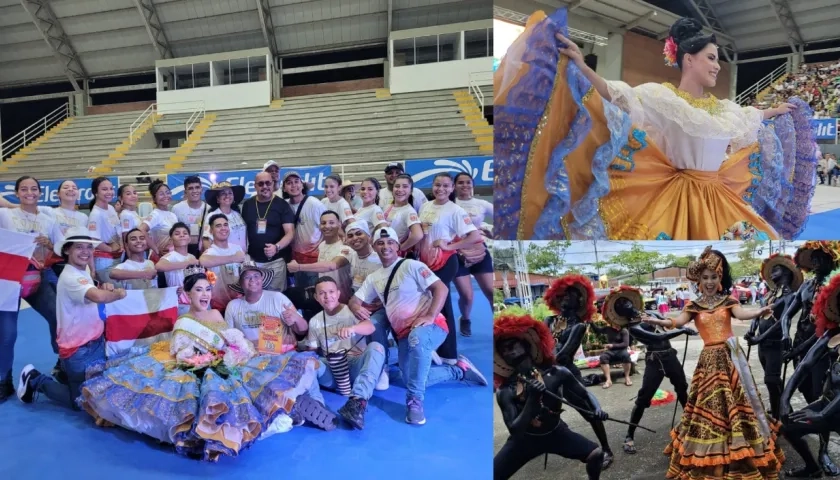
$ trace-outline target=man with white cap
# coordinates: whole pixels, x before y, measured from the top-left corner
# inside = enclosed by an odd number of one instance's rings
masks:
[[[50,376],[42,374],[30,364],[22,369],[17,394],[24,403],[32,403],[36,390],[55,402],[78,409],[74,400],[79,397],[81,384],[85,381],[86,368],[98,360],[105,360],[104,323],[100,317],[98,304],[108,304],[126,297],[126,291],[107,283],[96,286],[87,269],[95,249],[101,242],[85,228],[73,227],[66,232],[65,238],[54,246],[54,252],[67,262],[58,280],[56,297],[57,309],[57,339],[60,361],[67,376],[68,385],[60,384]]]
[[[392,162],[387,165],[384,171],[387,187],[379,192],[379,201],[378,205],[384,210],[390,206],[393,201],[393,196],[392,192],[396,179],[400,174],[404,174],[405,170],[401,162]],[[420,189],[415,187],[412,192],[413,206],[416,212],[419,212],[422,205],[429,201],[426,196]]]
[[[448,335],[447,322],[440,312],[447,297],[448,289],[422,262],[398,258],[399,240],[393,228],[380,228],[375,231],[373,247],[384,266],[369,275],[350,302],[349,308],[359,320],[371,320],[371,314],[363,304],[381,300],[390,325],[397,340],[399,355],[399,366],[407,388],[406,404],[407,410],[406,423],[422,426],[426,422],[423,406],[426,387],[437,383],[461,380],[483,386],[487,384],[486,379],[468,359],[461,354],[455,365],[432,365],[432,354]]]

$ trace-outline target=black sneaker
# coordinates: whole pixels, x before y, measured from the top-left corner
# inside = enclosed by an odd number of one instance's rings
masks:
[[[32,385],[32,381],[40,376],[42,374],[32,365],[30,364],[25,366],[20,375],[19,383],[17,389],[17,395],[22,402],[27,403],[32,403],[34,399],[35,389]]]
[[[16,393],[15,391],[11,377],[10,371],[6,379],[0,382],[0,404],[6,400]]]
[[[460,334],[465,337],[471,337],[471,320],[467,319],[462,316],[460,319]]]
[[[51,372],[53,377],[57,382],[65,385],[69,385],[68,377],[61,364],[60,358]]]
[[[357,397],[350,397],[344,405],[338,411],[342,418],[355,428],[361,430],[364,428],[364,417],[368,401]]]
[[[427,422],[424,413],[423,402],[416,398],[409,398],[406,403],[407,411],[406,422],[413,425],[423,425]]]
[[[300,425],[299,421],[302,419],[326,431],[334,430],[337,426],[337,415],[331,411],[325,406],[307,394],[298,397],[292,411],[291,417],[293,421],[293,425]]]

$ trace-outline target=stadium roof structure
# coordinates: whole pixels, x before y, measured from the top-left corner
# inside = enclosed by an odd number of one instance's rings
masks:
[[[391,31],[490,19],[492,0],[0,0],[0,88],[69,80],[75,91],[82,91],[85,79],[153,71],[155,60],[267,47],[276,58],[286,56],[385,44]]]
[[[731,58],[735,52],[746,53],[789,46],[793,54],[808,44],[840,39],[837,26],[840,21],[840,6],[833,0],[654,0],[650,3],[640,0],[495,0],[495,17],[523,23],[528,14],[540,9],[547,10],[563,7],[580,16],[589,17],[616,28],[620,31],[634,30],[662,39],[666,38],[671,24],[680,17],[682,12],[700,20],[709,30],[715,32],[719,40],[726,48],[724,54]],[[516,18],[518,12],[522,17]]]

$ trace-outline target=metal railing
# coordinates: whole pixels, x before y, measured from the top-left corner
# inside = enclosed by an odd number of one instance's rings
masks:
[[[487,85],[493,85],[493,71],[479,71],[469,73],[468,82],[469,93],[474,96],[483,114],[484,111],[485,99],[481,87]]]
[[[204,119],[206,114],[203,102],[198,106],[192,113],[186,123],[185,130],[186,138],[188,138],[191,130],[192,130],[194,125]]]
[[[24,147],[48,131],[52,127],[70,116],[69,102],[64,104],[54,110],[32,124],[22,131],[7,139],[0,144],[0,158],[5,159]]]
[[[131,125],[129,129],[129,138],[132,145],[136,139],[136,133],[151,116],[157,114],[157,105],[158,104],[154,103],[148,106],[141,114]]]
[[[753,96],[757,96],[761,92],[772,85],[778,80],[789,73],[787,64],[783,64],[774,70],[742,93],[736,96],[735,103],[740,105],[744,105],[751,100]]]

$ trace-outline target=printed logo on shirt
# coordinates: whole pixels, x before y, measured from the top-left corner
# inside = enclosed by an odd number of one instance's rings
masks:
[[[346,217],[352,216],[352,210],[350,209],[344,209],[344,213]]]
[[[418,221],[418,216],[415,214],[411,214],[409,218],[409,221],[415,222],[413,221]]]
[[[128,219],[124,219],[122,223],[123,230],[124,229],[129,229],[129,227],[130,223]]]
[[[464,223],[468,225],[472,224],[472,223],[471,219],[469,215],[465,215],[467,216],[464,216]]]
[[[376,215],[376,219],[379,220],[384,220],[384,214],[382,213],[377,213]]]
[[[87,278],[81,277],[82,278],[78,278],[78,283],[81,285],[89,285],[90,283],[90,282]]]
[[[425,279],[427,279],[431,276],[432,272],[429,270],[425,268],[422,268],[420,272],[421,276]]]
[[[94,232],[98,229],[96,229],[96,225],[94,222],[90,222],[88,225],[88,230],[92,232]]]
[[[343,248],[342,248],[340,252],[341,255],[346,255],[350,254],[350,248],[345,248],[347,247]]]

